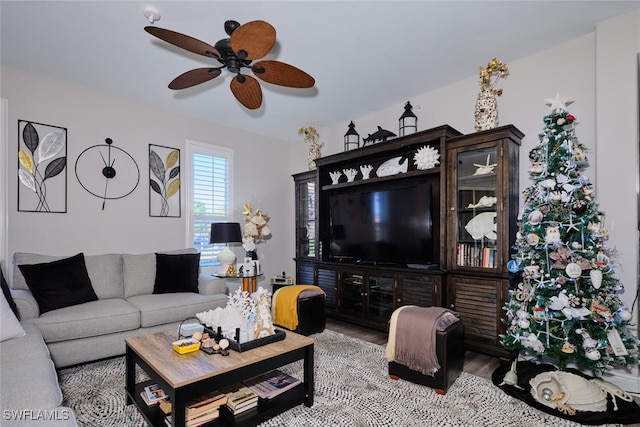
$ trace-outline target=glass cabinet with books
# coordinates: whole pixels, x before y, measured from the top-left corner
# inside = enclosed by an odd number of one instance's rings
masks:
[[[448,213],[447,226],[448,240],[448,268],[452,271],[474,271],[481,270],[494,273],[505,273],[511,246],[515,240],[518,198],[518,151],[522,134],[511,125],[452,139],[448,145]]]

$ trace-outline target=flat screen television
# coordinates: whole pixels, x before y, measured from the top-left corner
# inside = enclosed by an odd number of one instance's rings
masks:
[[[388,264],[403,266],[433,267],[437,261],[434,257],[432,198],[432,190],[431,183],[422,183],[415,185],[369,192],[333,194],[329,196],[329,242],[328,259],[334,261],[355,263]]]

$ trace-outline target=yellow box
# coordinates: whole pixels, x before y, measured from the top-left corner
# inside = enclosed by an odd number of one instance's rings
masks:
[[[182,339],[177,341],[172,342],[173,349],[180,354],[184,354],[199,350],[201,345],[200,341],[195,340],[190,338],[186,339]]]

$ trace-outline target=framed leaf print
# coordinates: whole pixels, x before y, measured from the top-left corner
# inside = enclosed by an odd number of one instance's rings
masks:
[[[59,127],[22,120],[18,120],[18,153],[18,211],[29,212],[67,213],[67,128]]]
[[[165,147],[157,145],[149,144],[149,181],[150,185],[149,196],[149,215],[152,217],[181,217],[181,212],[180,161],[180,150],[175,148]]]

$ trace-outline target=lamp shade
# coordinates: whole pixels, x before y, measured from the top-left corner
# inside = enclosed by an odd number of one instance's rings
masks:
[[[240,224],[236,222],[221,222],[217,223],[212,223],[211,226],[210,239],[210,243],[219,243],[242,242],[242,234]]]

